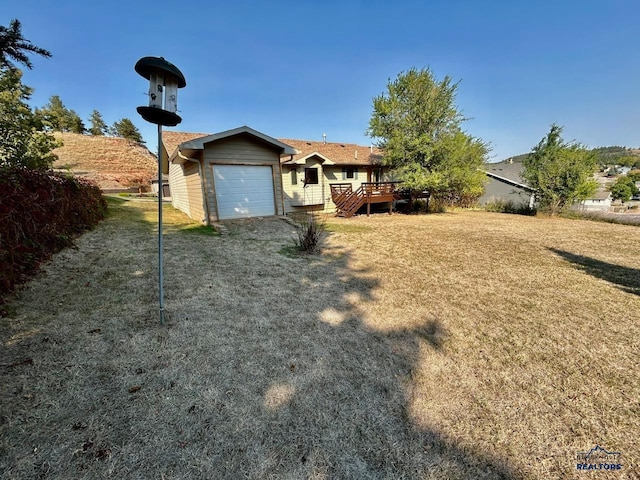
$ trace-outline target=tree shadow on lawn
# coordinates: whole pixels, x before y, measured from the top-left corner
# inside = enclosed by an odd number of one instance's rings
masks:
[[[410,412],[412,375],[425,351],[437,354],[447,335],[436,318],[427,318],[420,327],[381,331],[367,324],[362,306],[373,301],[380,282],[370,271],[354,269],[349,250],[332,246],[320,257],[287,258],[278,253],[291,236],[290,225],[267,223],[237,228],[233,237],[203,237],[185,247],[185,235],[175,231],[167,234],[167,308],[171,313],[168,328],[158,328],[156,316],[149,317],[155,285],[140,283],[134,273],[147,262],[135,256],[153,256],[148,238],[131,246],[130,257],[109,249],[100,261],[118,265],[129,278],[90,286],[90,292],[110,291],[99,312],[86,312],[97,322],[105,317],[116,320],[74,333],[67,324],[78,320],[68,314],[25,344],[19,354],[32,356],[38,370],[26,364],[17,379],[8,373],[11,390],[6,401],[15,403],[2,417],[7,440],[0,447],[0,471],[13,478],[42,475],[46,478],[103,477],[232,478],[459,478],[522,479],[501,455],[478,451],[472,446],[460,444],[437,430],[418,425]],[[177,271],[189,255],[199,255],[188,275],[189,284],[177,282]],[[139,306],[120,305],[112,299],[135,289],[139,289]],[[82,300],[68,301],[67,310],[83,311]],[[45,363],[38,356],[42,348],[52,350]],[[68,257],[69,268],[76,268],[74,256]],[[71,333],[78,339],[63,340]]]
[[[579,269],[595,277],[617,285],[622,290],[630,294],[640,295],[640,270],[624,266],[609,263],[590,257],[579,255],[563,250],[552,248],[548,249],[558,255]]]
[[[199,430],[185,435],[195,470],[204,477],[293,478],[520,478],[500,455],[477,452],[472,445],[460,445],[437,430],[418,426],[410,411],[412,374],[425,350],[438,351],[447,337],[438,319],[428,318],[418,328],[402,328],[387,332],[367,326],[361,306],[376,301],[374,291],[381,283],[370,271],[354,269],[350,251],[340,248],[326,248],[322,256],[290,259],[278,254],[283,240],[269,243],[260,234],[269,227],[234,227],[235,236],[220,243],[243,242],[243,257],[211,263],[213,289],[201,290],[210,298],[211,311],[204,317],[196,309],[175,311],[170,334],[199,335],[191,341],[193,364],[186,368],[195,378],[201,371],[210,375],[208,392],[179,382],[194,395],[182,407],[182,415],[200,424]],[[263,256],[263,262],[246,262]]]

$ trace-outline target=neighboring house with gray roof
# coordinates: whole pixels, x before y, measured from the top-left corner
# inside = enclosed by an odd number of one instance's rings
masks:
[[[485,192],[478,200],[479,205],[484,205],[494,202],[510,202],[516,206],[527,206],[533,208],[535,201],[535,190],[526,184],[522,179],[522,175],[524,168],[522,162],[510,160],[506,160],[501,162],[486,164],[484,170],[489,180],[485,187]]]
[[[606,188],[601,187],[590,197],[582,201],[579,206],[580,210],[594,211],[607,212],[611,210],[612,204],[612,199],[611,192]]]

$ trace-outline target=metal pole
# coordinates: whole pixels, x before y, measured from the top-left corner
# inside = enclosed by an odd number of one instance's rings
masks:
[[[163,194],[162,171],[162,125],[158,123],[158,271],[159,293],[159,315],[160,325],[164,325],[164,312],[163,289],[163,238],[162,231],[163,233],[162,212]]]

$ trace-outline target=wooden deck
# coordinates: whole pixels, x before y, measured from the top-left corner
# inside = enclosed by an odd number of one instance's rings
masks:
[[[370,205],[373,203],[380,203],[389,202],[389,212],[391,215],[395,191],[396,182],[380,182],[376,183],[370,182],[364,182],[357,190],[353,191],[351,183],[340,183],[330,184],[332,199],[337,209],[337,216],[352,217],[360,207],[367,204],[367,215],[370,215]]]

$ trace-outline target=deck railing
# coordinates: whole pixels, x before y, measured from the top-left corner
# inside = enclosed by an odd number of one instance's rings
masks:
[[[349,217],[353,216],[360,207],[367,203],[367,213],[369,216],[370,210],[370,204],[375,203],[390,202],[390,214],[394,197],[396,182],[363,182],[357,190],[353,191],[353,186],[349,183],[342,183],[330,184],[332,199],[337,209],[337,214],[342,216]]]

